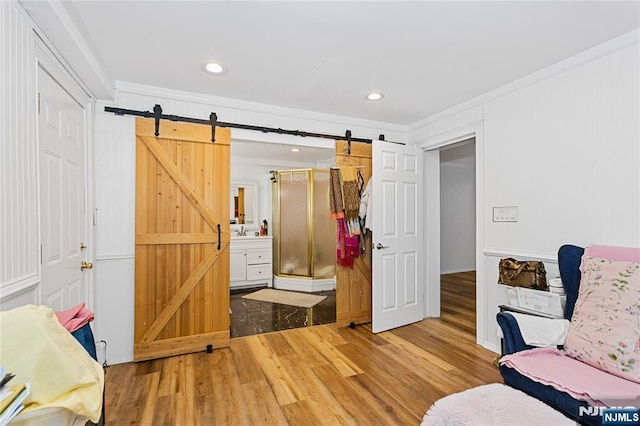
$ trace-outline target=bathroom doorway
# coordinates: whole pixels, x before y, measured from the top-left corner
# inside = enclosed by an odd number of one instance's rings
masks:
[[[240,240],[244,244],[252,238],[263,246],[269,240],[270,257],[267,264],[262,261],[248,265],[246,278],[252,278],[253,273],[267,265],[269,280],[242,280],[240,287],[231,282],[230,297],[230,334],[232,338],[336,322],[336,308],[335,285],[307,288],[296,288],[297,284],[305,287],[303,278],[289,280],[290,287],[274,288],[274,267],[296,266],[281,264],[278,252],[278,226],[287,226],[286,219],[292,212],[284,212],[284,219],[279,222],[274,216],[274,195],[272,188],[278,178],[276,170],[327,170],[334,165],[335,157],[335,142],[331,140],[313,142],[309,141],[302,145],[295,145],[300,142],[291,136],[292,144],[265,142],[231,141],[231,184],[235,181],[254,182],[255,194],[253,201],[254,223],[231,224],[232,263],[231,270],[233,275],[234,240],[238,248]],[[308,233],[305,229],[300,229],[301,244],[293,243],[289,247],[307,247]],[[261,237],[260,226],[266,227],[268,239]],[[311,259],[314,255],[305,248],[299,248]],[[288,237],[295,237],[297,232],[289,227]],[[301,186],[298,181],[288,189],[295,189]],[[251,244],[244,254],[251,257]],[[302,173],[294,173],[299,181]],[[236,235],[241,228],[243,236]],[[310,203],[312,209],[316,203]]]

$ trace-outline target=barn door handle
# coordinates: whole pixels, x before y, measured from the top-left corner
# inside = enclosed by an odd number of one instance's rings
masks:
[[[218,236],[218,244],[217,249],[220,250],[221,248],[221,225],[219,224],[217,224]]]

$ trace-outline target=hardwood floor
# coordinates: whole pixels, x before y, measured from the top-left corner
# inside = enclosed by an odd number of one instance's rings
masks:
[[[463,272],[441,275],[441,319],[445,322],[461,329],[475,336],[476,332],[476,271]]]
[[[114,365],[107,369],[106,384],[106,419],[108,425],[209,425],[218,424],[241,425],[314,425],[353,424],[417,425],[432,403],[443,396],[483,384],[502,381],[498,371],[492,364],[495,354],[475,344],[475,332],[470,325],[460,327],[461,323],[472,316],[464,299],[465,291],[451,290],[450,298],[455,306],[444,308],[445,302],[443,283],[443,318],[426,320],[374,336],[368,326],[359,326],[354,329],[338,328],[332,324],[232,339],[230,348],[145,362]]]

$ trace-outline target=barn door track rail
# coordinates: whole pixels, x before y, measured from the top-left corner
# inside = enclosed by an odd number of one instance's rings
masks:
[[[212,133],[211,141],[215,142],[215,127],[243,129],[254,131],[259,131],[265,133],[274,133],[305,137],[311,137],[347,141],[347,154],[350,155],[351,151],[351,142],[372,143],[372,139],[360,138],[353,138],[351,130],[346,130],[345,135],[341,136],[328,134],[268,127],[219,121],[216,113],[212,111],[208,119],[204,119],[165,114],[163,114],[161,105],[157,104],[153,107],[153,111],[141,111],[105,106],[104,111],[119,115],[130,115],[148,118],[153,118],[155,121],[155,136],[158,137],[160,133],[160,120],[164,120],[210,125]],[[381,133],[379,140],[385,141],[385,136]]]

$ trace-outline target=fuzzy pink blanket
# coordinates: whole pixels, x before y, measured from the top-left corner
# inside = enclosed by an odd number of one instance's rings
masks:
[[[567,393],[576,399],[587,401],[590,405],[605,406],[638,406],[640,402],[640,384],[622,378],[611,374],[564,355],[561,351],[555,348],[536,348],[501,357],[500,363],[512,368],[535,381]]]

